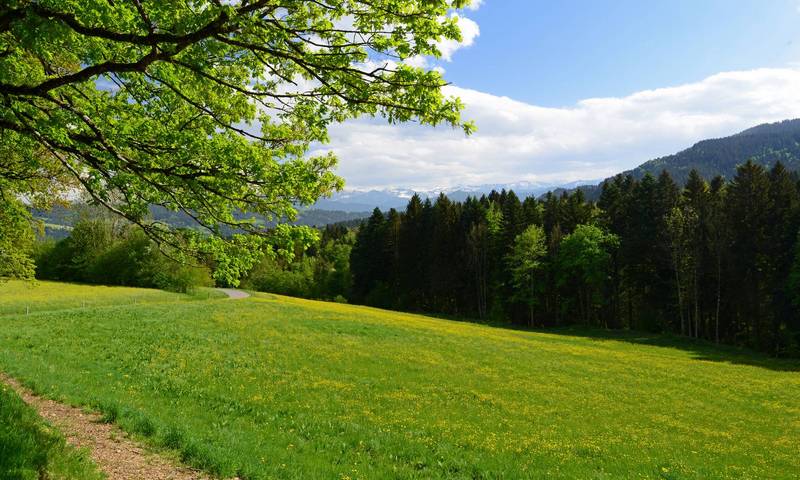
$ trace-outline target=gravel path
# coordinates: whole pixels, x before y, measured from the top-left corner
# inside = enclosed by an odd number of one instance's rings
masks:
[[[235,289],[227,288],[218,288],[218,290],[226,294],[229,298],[234,299],[240,299],[247,298],[251,296],[250,294],[244,291]]]
[[[84,412],[80,409],[37,396],[10,377],[0,374],[0,380],[13,388],[23,400],[37,411],[39,415],[61,431],[66,437],[68,442],[78,448],[88,448],[95,463],[107,476],[108,480],[208,480],[209,477],[188,467],[177,465],[158,455],[147,451],[145,447],[128,438],[127,434],[114,425],[100,422],[100,414]]]

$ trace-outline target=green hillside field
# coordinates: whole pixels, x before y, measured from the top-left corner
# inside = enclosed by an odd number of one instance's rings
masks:
[[[260,294],[244,300],[184,296],[128,289],[43,283],[32,286],[11,282],[0,286],[0,369],[45,396],[94,408],[153,446],[173,452],[187,462],[222,477],[319,479],[430,478],[544,478],[787,479],[800,477],[800,365],[713,346],[644,335],[583,330],[523,331],[367,308]],[[129,301],[134,292],[149,301]],[[71,300],[94,299],[89,306]],[[28,304],[41,305],[19,314]]]

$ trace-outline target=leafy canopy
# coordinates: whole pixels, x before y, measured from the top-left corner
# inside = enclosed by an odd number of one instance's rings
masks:
[[[559,262],[560,268],[559,283],[565,285],[570,277],[576,278],[581,282],[589,287],[595,288],[602,284],[606,278],[611,259],[611,254],[619,245],[619,239],[614,233],[609,233],[594,225],[578,225],[573,232],[565,237],[559,246]]]
[[[530,316],[529,320],[531,327],[534,323],[534,308],[539,302],[539,293],[544,287],[544,278],[540,278],[540,272],[545,265],[545,258],[547,254],[546,235],[544,227],[534,224],[528,227],[515,237],[513,248],[507,259],[510,266],[511,280],[515,291],[512,298],[528,305]]]
[[[460,121],[461,102],[443,95],[441,74],[405,65],[402,60],[418,55],[439,56],[437,43],[445,39],[458,40],[461,36],[451,9],[464,7],[470,0],[158,0],[9,0],[0,5],[0,150],[13,149],[12,160],[0,159],[0,188],[19,196],[50,190],[32,180],[69,177],[97,203],[141,226],[153,239],[175,248],[213,254],[236,273],[254,262],[245,255],[262,244],[253,238],[218,240],[225,230],[264,234],[264,229],[242,212],[258,213],[270,218],[295,218],[297,205],[307,205],[343,185],[332,171],[337,161],[333,155],[308,156],[311,144],[327,142],[329,125],[362,115],[379,116],[391,123],[413,121],[431,125],[443,123],[471,132],[472,124]],[[164,227],[146,220],[150,204],[189,214],[211,235],[186,241]]]
[[[517,289],[521,300],[532,305],[536,303],[535,288],[536,278],[539,271],[543,266],[545,257],[547,253],[546,236],[544,229],[538,225],[530,225],[523,232],[516,236],[514,246],[508,260],[510,264],[513,284]]]

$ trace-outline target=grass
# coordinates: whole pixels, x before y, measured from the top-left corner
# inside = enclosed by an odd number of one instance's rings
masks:
[[[224,297],[224,295],[211,289],[200,288],[190,295],[186,295],[158,290],[122,287],[89,286],[74,284],[38,281],[34,282],[11,281],[0,284],[0,315],[33,313],[45,311],[115,305],[160,302],[171,302],[219,297]]]
[[[528,332],[458,322],[368,308],[258,294],[246,300],[165,301],[0,317],[0,368],[44,395],[101,410],[107,418],[157,447],[173,450],[189,463],[224,477],[321,479],[338,478],[640,478],[691,479],[754,478],[787,479],[800,477],[800,376],[797,365],[735,351],[671,340],[660,346],[653,337],[602,335],[589,331]],[[36,287],[48,290],[62,288],[55,283]],[[73,287],[99,296],[94,287]],[[114,288],[101,293],[113,297]]]
[[[103,478],[89,458],[86,452],[76,450],[67,445],[62,435],[44,423],[33,410],[24,403],[11,388],[0,384],[0,478],[5,479],[33,480],[44,479],[99,480]]]

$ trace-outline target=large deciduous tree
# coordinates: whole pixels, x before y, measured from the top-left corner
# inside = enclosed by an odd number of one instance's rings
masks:
[[[586,324],[606,326],[599,316],[600,307],[607,301],[607,297],[603,294],[603,287],[610,274],[612,252],[619,246],[619,240],[616,235],[606,232],[594,225],[579,225],[573,232],[565,237],[561,243],[558,255],[558,281],[559,285],[568,287],[572,294],[576,297],[578,309]]]
[[[297,204],[306,205],[343,185],[332,170],[337,160],[331,155],[308,156],[311,144],[327,141],[329,125],[364,115],[381,116],[391,123],[415,120],[424,124],[449,124],[470,131],[471,125],[460,120],[461,102],[443,95],[441,74],[402,63],[417,55],[439,56],[438,42],[461,38],[452,9],[465,6],[470,0],[156,0],[7,0],[0,5],[0,150],[14,152],[0,159],[0,186],[5,198],[29,197],[42,191],[48,179],[70,177],[97,203],[141,226],[154,239],[182,250],[206,250],[220,257],[220,263],[231,277],[249,265],[247,254],[261,245],[255,236],[219,239],[225,231],[265,233],[244,211],[274,218],[294,218]],[[146,220],[151,204],[190,214],[210,235],[202,242],[177,237],[165,227]]]
[[[538,225],[531,225],[516,237],[512,251],[508,258],[510,264],[512,283],[515,289],[515,297],[527,305],[529,312],[529,325],[534,326],[534,309],[539,302],[539,291],[543,289],[542,280],[540,273],[547,253],[546,236],[543,228]]]

